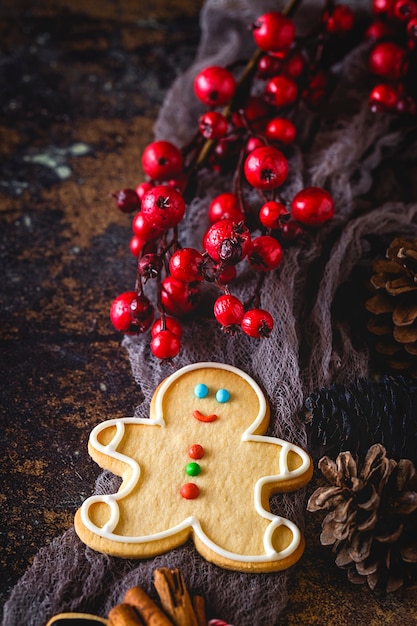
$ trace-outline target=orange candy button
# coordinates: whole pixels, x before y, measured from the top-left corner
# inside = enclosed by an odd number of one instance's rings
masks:
[[[201,459],[204,455],[204,449],[201,445],[197,444],[192,444],[188,449],[188,456],[193,459]]]
[[[185,499],[194,499],[198,497],[199,493],[199,489],[197,485],[193,483],[186,483],[180,487],[180,495]]]

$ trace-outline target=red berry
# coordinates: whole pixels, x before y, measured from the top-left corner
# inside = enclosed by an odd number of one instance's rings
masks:
[[[395,0],[372,0],[372,10],[374,14],[378,15],[382,14],[386,14],[392,17],[393,15],[393,9]]]
[[[265,97],[270,103],[277,107],[285,107],[291,105],[296,101],[298,93],[298,88],[297,84],[293,79],[283,75],[277,75],[269,80],[265,88]]]
[[[407,51],[396,43],[390,41],[378,43],[369,54],[369,64],[371,72],[378,76],[380,76],[389,80],[397,80],[404,76],[407,70]]]
[[[254,132],[261,132],[265,127],[270,115],[270,105],[262,98],[258,96],[250,96],[244,108],[239,113],[235,113],[232,118],[234,124],[237,129],[245,126],[243,120],[245,120],[247,126],[249,126]]]
[[[268,124],[265,131],[266,137],[272,141],[277,141],[286,144],[290,144],[294,142],[296,135],[296,128],[292,121],[286,118],[273,118]]]
[[[144,294],[139,294],[136,299],[132,300],[130,307],[132,312],[132,316],[134,320],[134,325],[138,328],[140,328],[140,332],[144,332],[146,330],[151,326],[154,316],[154,308],[152,304],[148,298]]]
[[[249,230],[243,222],[239,222],[229,219],[222,219],[211,226],[206,233],[203,239],[203,248],[214,262],[235,265],[246,256],[250,247],[250,243],[251,239]]]
[[[228,103],[233,96],[236,88],[236,82],[234,76],[225,68],[218,66],[209,66],[198,73],[194,81],[194,90],[197,97],[203,104],[211,107],[222,106]]]
[[[129,246],[129,248],[132,254],[137,257],[140,253],[146,243],[146,241],[142,239],[135,235],[130,239]]]
[[[132,230],[135,235],[144,241],[149,241],[158,237],[161,235],[162,231],[151,226],[145,219],[141,211],[134,216],[132,223]]]
[[[161,291],[160,295],[162,305],[167,313],[176,317],[180,317],[188,314],[194,311],[200,302],[201,296],[200,285],[195,283],[191,284],[180,281],[172,276],[168,276],[161,282]]]
[[[129,329],[133,321],[130,306],[131,302],[138,294],[133,291],[131,292],[126,292],[121,294],[114,299],[111,305],[110,312],[110,318],[113,325],[118,331],[124,332]]]
[[[268,54],[264,54],[259,60],[257,70],[260,78],[269,78],[277,74],[281,68],[281,60]]]
[[[225,294],[216,299],[214,306],[214,315],[219,324],[225,328],[231,328],[229,327],[240,325],[244,315],[244,306],[238,298],[229,294]]]
[[[320,70],[315,74],[314,74],[309,83],[309,88],[314,90],[318,88],[326,88],[328,84],[329,80],[328,76],[324,70]]]
[[[162,270],[163,266],[163,262],[161,257],[154,253],[149,253],[142,256],[138,263],[138,272],[145,282],[150,279],[157,278],[160,274]]]
[[[202,115],[199,119],[199,128],[202,135],[207,139],[217,139],[223,136],[227,133],[228,129],[228,122],[226,118],[222,113],[215,111],[209,111]]]
[[[417,41],[415,41],[415,35],[412,37],[409,36],[406,42],[407,49],[409,53],[416,51],[417,51]],[[408,67],[407,69],[407,73],[409,71]]]
[[[150,347],[152,354],[158,358],[164,360],[170,360],[178,355],[181,346],[179,337],[169,330],[162,330],[151,339]]]
[[[295,52],[282,62],[281,72],[291,78],[296,79],[300,77],[304,70],[306,63],[304,55],[300,52]]]
[[[325,12],[323,18],[327,32],[334,34],[337,33],[347,32],[352,29],[354,21],[354,15],[352,9],[345,5],[335,5],[331,13]]]
[[[230,219],[236,221],[241,221],[245,218],[240,208],[237,196],[233,193],[224,193],[215,197],[210,203],[208,212],[209,222],[214,223],[221,219]]]
[[[124,213],[131,213],[140,209],[140,201],[136,192],[134,189],[125,188],[114,193],[110,195],[115,198],[118,210]]]
[[[149,328],[152,323],[154,315],[154,309],[152,304],[147,297],[134,291],[131,291],[123,293],[116,297],[112,303],[110,311],[110,318],[113,325],[118,331],[128,334],[140,334]]]
[[[165,326],[161,317],[157,319],[152,326],[151,331],[152,338],[159,334],[162,330],[169,330],[174,334],[180,339],[182,335],[182,326],[180,322],[176,319],[169,316],[165,316]]]
[[[142,214],[146,221],[154,228],[162,230],[166,230],[179,224],[183,217],[185,212],[185,202],[180,192],[174,188],[166,185],[155,186],[145,194],[142,200]]]
[[[417,16],[417,3],[411,0],[397,0],[394,5],[394,14],[396,18],[402,21],[407,21]]]
[[[265,146],[265,141],[260,138],[261,137],[252,136],[250,137],[249,137],[246,143],[245,149],[245,153],[249,153],[258,148]]]
[[[287,242],[292,243],[296,241],[301,238],[305,231],[304,230],[300,223],[293,220],[288,220],[283,223],[280,228],[280,234],[282,239]]]
[[[136,187],[136,193],[140,201],[142,199],[146,192],[150,190],[154,185],[151,181],[145,181],[141,183]]]
[[[406,30],[407,32],[408,37],[413,40],[413,39],[417,39],[417,17],[411,19],[410,20],[407,24]]]
[[[365,39],[377,41],[377,40],[393,35],[393,30],[389,22],[379,20],[371,23],[368,27],[365,33]]]
[[[331,219],[334,215],[334,202],[332,197],[328,192],[321,188],[317,187],[308,187],[300,191],[293,199],[291,205],[291,211],[293,218],[303,224],[310,226],[319,226]]]
[[[233,157],[238,152],[238,148],[237,143],[234,138],[230,137],[224,137],[220,138],[215,147],[214,152],[215,157],[220,161],[225,161]]]
[[[400,113],[404,113],[415,116],[417,113],[417,101],[410,96],[404,96],[399,98],[396,109]]]
[[[164,181],[181,173],[183,166],[183,157],[181,152],[173,143],[166,141],[155,141],[146,147],[142,155],[142,166],[146,175],[155,180]]]
[[[195,281],[200,282],[203,280],[202,268],[204,260],[202,254],[197,250],[193,248],[183,248],[174,252],[170,260],[169,265],[171,275],[175,278],[186,283],[190,283]]]
[[[211,166],[215,168],[218,166],[220,172],[225,172],[230,170],[235,164],[239,151],[239,144],[234,137],[228,137],[226,136],[218,139],[210,159]]]
[[[253,187],[265,190],[274,189],[283,184],[287,177],[288,171],[288,163],[282,152],[271,146],[263,146],[252,151],[246,158],[244,165],[244,172],[247,180]]]
[[[255,338],[268,338],[273,330],[274,322],[272,317],[268,311],[259,308],[255,308],[246,312],[242,320],[241,325],[242,330],[249,336]]]
[[[316,107],[323,101],[326,94],[328,86],[329,80],[327,73],[323,70],[318,70],[310,79],[307,88],[303,92],[302,96],[309,106]]]
[[[288,18],[279,12],[274,11],[264,14],[258,17],[253,25],[253,35],[256,45],[263,50],[268,51],[280,51],[289,49],[294,41],[295,29],[293,22]]]
[[[395,110],[399,99],[398,92],[396,88],[392,85],[383,83],[374,87],[370,94],[369,103],[372,111],[378,111]]]
[[[270,271],[277,268],[280,264],[282,260],[283,253],[281,245],[274,237],[267,235],[262,235],[252,240],[251,248],[248,254],[248,260],[252,268],[258,271],[263,272]]]
[[[176,177],[165,181],[165,185],[166,184],[174,188],[178,191],[182,193],[184,190],[186,186],[188,181],[188,177],[186,173],[182,172]]]
[[[272,200],[265,203],[261,208],[259,212],[259,219],[262,225],[269,229],[276,229],[280,227],[281,223],[281,217],[288,214],[287,208],[282,204],[278,202]]]
[[[225,285],[229,284],[234,281],[237,275],[237,271],[236,266],[232,265],[227,265],[222,268],[221,272],[218,276],[217,278],[217,282],[221,285]]]

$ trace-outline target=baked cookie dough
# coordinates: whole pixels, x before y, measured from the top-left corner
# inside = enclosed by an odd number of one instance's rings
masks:
[[[156,390],[151,402],[149,419],[130,417],[110,420],[100,424],[92,431],[89,441],[89,453],[99,466],[123,478],[117,494],[89,496],[75,515],[75,529],[82,541],[97,551],[125,558],[147,558],[164,553],[192,539],[198,552],[206,559],[221,567],[244,572],[270,572],[285,569],[297,561],[304,550],[304,539],[294,522],[271,512],[268,499],[273,493],[293,491],[305,485],[312,476],[312,463],[308,454],[298,446],[286,441],[265,435],[269,421],[269,406],[259,385],[242,370],[222,363],[202,362],[183,367],[163,381]]]

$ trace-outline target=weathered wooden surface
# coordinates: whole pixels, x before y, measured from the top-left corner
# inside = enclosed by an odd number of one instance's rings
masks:
[[[87,437],[92,427],[102,419],[130,414],[139,400],[128,359],[108,319],[109,303],[116,294],[131,286],[135,263],[127,248],[130,235],[129,219],[117,212],[108,194],[124,186],[134,186],[141,181],[140,153],[152,137],[152,126],[165,93],[175,76],[191,63],[199,37],[198,14],[202,1],[175,0],[94,2],[68,0],[57,3],[3,0],[0,9],[0,99],[1,317],[0,323],[1,449],[1,568],[0,583],[2,604],[17,579],[24,573],[39,548],[71,526],[74,512],[91,489],[99,470],[87,455]],[[402,592],[386,597],[348,583],[343,572],[334,567],[331,553],[319,546],[319,518],[307,515],[307,550],[300,564],[295,568],[287,611],[281,620],[282,625],[417,624],[416,592]]]

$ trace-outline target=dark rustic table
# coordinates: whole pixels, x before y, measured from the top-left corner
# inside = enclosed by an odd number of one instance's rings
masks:
[[[140,154],[152,137],[152,127],[165,93],[175,77],[192,63],[199,38],[198,14],[203,1],[173,0],[116,0],[112,2],[3,0],[0,9],[0,94],[1,320],[0,324],[1,448],[1,563],[0,588],[2,605],[18,578],[26,571],[38,549],[71,526],[74,512],[92,488],[99,470],[87,454],[87,435],[98,420],[130,414],[138,402],[138,393],[119,334],[115,333],[108,318],[109,304],[116,294],[132,285],[133,260],[127,248],[130,232],[129,220],[116,211],[110,193],[124,186],[133,187],[141,181]],[[307,549],[291,580],[288,608],[280,621],[284,625],[417,624],[416,592],[400,592],[387,597],[348,583],[344,574],[334,566],[331,553],[319,546],[319,518],[307,517]]]

